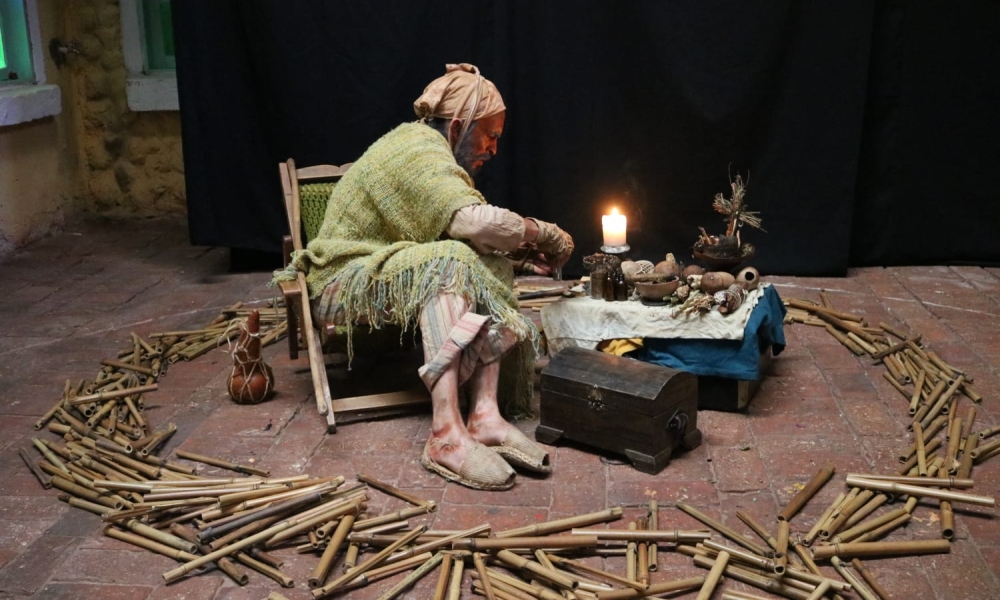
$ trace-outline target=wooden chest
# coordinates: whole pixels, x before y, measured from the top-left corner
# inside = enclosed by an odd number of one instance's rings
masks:
[[[581,348],[566,348],[554,356],[541,374],[540,423],[534,435],[539,442],[551,444],[562,438],[625,455],[638,470],[655,475],[666,466],[675,448],[693,449],[701,444],[701,433],[697,428],[698,384],[695,375],[666,367]]]

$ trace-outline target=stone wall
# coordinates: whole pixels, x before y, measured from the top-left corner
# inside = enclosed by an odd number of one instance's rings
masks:
[[[116,0],[72,0],[64,4],[65,38],[76,41],[81,54],[69,56],[69,65],[63,68],[70,73],[72,90],[69,94],[77,145],[78,169],[76,207],[83,211],[114,217],[144,217],[183,214],[185,210],[184,184],[179,112],[132,112],[126,104],[126,71],[122,49],[119,4]]]

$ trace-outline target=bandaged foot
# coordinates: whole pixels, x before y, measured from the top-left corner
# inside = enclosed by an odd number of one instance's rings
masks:
[[[485,446],[469,438],[465,439],[460,436],[455,437],[446,435],[442,437],[433,436],[428,440],[421,458],[421,463],[426,469],[447,479],[474,489],[489,490],[509,490],[514,484],[516,474],[502,457]],[[454,441],[444,441],[443,437],[452,437]]]

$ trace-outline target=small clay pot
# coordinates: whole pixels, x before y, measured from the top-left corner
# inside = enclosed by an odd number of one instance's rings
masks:
[[[685,267],[682,272],[682,276],[686,279],[689,275],[701,275],[705,273],[705,269],[698,265],[693,264]]]
[[[731,274],[726,272],[717,271],[704,273],[701,278],[701,290],[706,293],[713,294],[726,289],[735,282],[735,277]]]
[[[736,276],[736,282],[747,291],[755,290],[758,286],[760,276],[758,271],[753,267],[746,267],[739,272]]]
[[[668,296],[672,295],[677,289],[681,281],[676,277],[666,282],[639,282],[635,283],[635,289],[641,298],[653,301],[661,301]]]
[[[668,253],[665,258],[665,260],[658,263],[654,266],[653,272],[658,274],[672,276],[679,276],[683,267],[676,259],[672,253]]]

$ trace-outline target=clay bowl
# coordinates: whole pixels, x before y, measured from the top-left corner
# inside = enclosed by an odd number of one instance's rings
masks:
[[[673,279],[662,282],[639,282],[635,283],[635,289],[641,298],[650,301],[663,301],[664,298],[673,294],[680,284],[680,279],[674,276]]]
[[[713,270],[717,270],[734,271],[741,264],[751,259],[755,256],[755,248],[752,244],[746,243],[740,247],[740,255],[732,257],[719,257],[703,252],[703,248],[700,244],[696,244],[692,249],[692,253],[695,258],[707,265]]]

